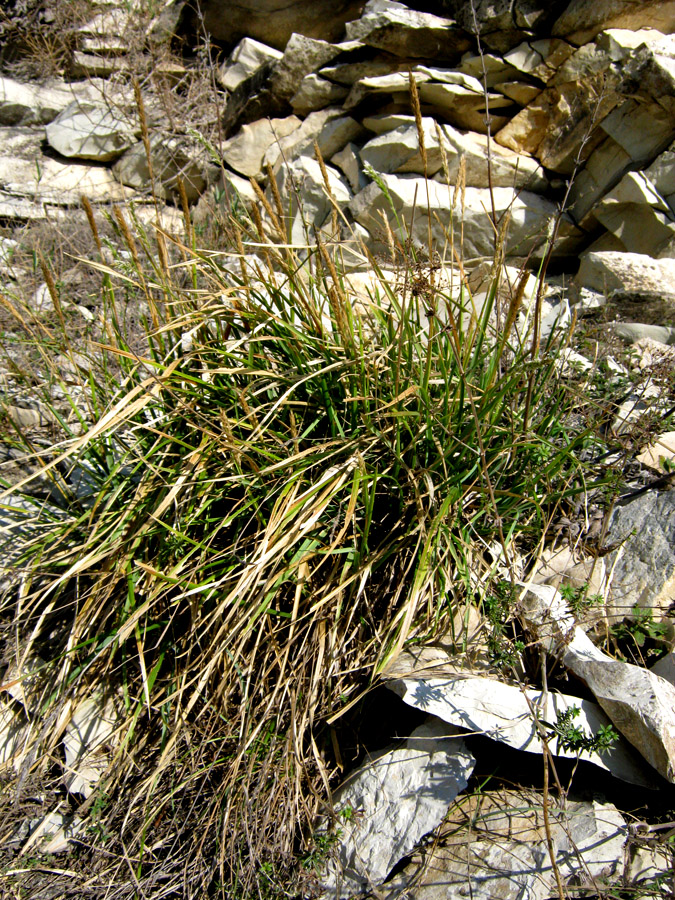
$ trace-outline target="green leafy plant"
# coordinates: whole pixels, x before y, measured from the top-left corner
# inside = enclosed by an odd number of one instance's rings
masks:
[[[592,735],[574,721],[581,713],[580,707],[574,705],[564,710],[559,712],[555,723],[542,722],[548,729],[547,736],[549,740],[555,739],[557,750],[571,751],[579,754],[584,753],[610,753],[619,737],[612,725],[600,726],[596,734]]]

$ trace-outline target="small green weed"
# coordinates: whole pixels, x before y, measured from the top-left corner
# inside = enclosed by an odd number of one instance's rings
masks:
[[[607,753],[612,750],[619,736],[612,725],[600,726],[597,733],[593,735],[588,734],[582,727],[573,722],[582,712],[578,706],[574,705],[563,711],[559,712],[555,723],[542,722],[548,729],[547,738],[556,740],[557,750],[571,751],[580,754],[584,752],[589,753]]]

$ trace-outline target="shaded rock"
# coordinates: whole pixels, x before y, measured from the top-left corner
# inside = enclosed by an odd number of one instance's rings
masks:
[[[333,803],[340,822],[340,831],[336,847],[337,860],[330,862],[320,879],[333,896],[346,897],[357,891],[380,884],[400,859],[409,853],[422,837],[440,824],[453,800],[466,786],[476,762],[461,738],[455,737],[444,723],[432,720],[415,730],[402,747],[381,752],[352,774],[334,795]]]
[[[176,136],[169,136],[156,133],[150,137],[150,148],[156,191],[160,197],[167,198],[178,194],[178,179],[182,179],[189,202],[195,202],[214,174],[214,166],[203,150],[188,139]],[[112,172],[119,182],[140,190],[150,190],[151,183],[150,174],[144,143],[140,141],[127,151],[113,166]]]
[[[671,685],[675,686],[675,651],[672,651],[656,662],[650,669],[652,673],[668,681]]]
[[[323,77],[342,85],[350,87],[356,82],[362,79],[376,77],[390,74],[399,68],[406,69],[404,62],[398,63],[390,58],[382,56],[374,59],[355,62],[345,62],[322,68],[319,73]]]
[[[310,74],[303,79],[298,90],[290,101],[294,112],[300,115],[306,115],[313,111],[321,109],[345,99],[348,93],[348,88],[330,81],[315,74]]]
[[[397,71],[382,75],[362,78],[354,83],[344,103],[344,108],[348,110],[358,106],[369,94],[381,94],[386,93],[409,103],[409,87],[410,73],[402,71]],[[413,81],[419,86],[430,79],[430,74],[416,67],[412,72]]]
[[[494,740],[531,753],[543,753],[542,740],[533,716],[535,709],[542,721],[555,722],[559,714],[576,705],[581,712],[575,721],[589,733],[595,736],[601,727],[609,725],[610,720],[596,703],[568,695],[549,694],[545,697],[543,692],[506,684],[494,678],[461,673],[439,677],[427,677],[424,673],[420,676],[387,680],[387,686],[409,705],[438,717],[444,721],[473,733],[482,734]],[[614,776],[630,783],[648,786],[653,782],[638,757],[626,743],[621,740],[610,753],[583,754],[583,759],[611,772]],[[551,740],[550,751],[556,755],[576,759],[576,753],[561,747]]]
[[[665,33],[675,31],[675,3],[671,0],[643,0],[639,4],[629,0],[612,0],[612,2],[597,2],[597,0],[572,0],[565,11],[553,25],[553,35],[564,37],[576,44],[583,44],[595,37],[601,31],[611,28],[633,30],[650,27]]]
[[[253,38],[280,50],[285,48],[294,32],[308,37],[330,41],[341,40],[346,22],[358,15],[363,4],[362,0],[274,0],[240,0],[234,5],[226,0],[202,0],[200,7],[200,21],[203,16],[203,26],[215,39],[229,43],[234,43],[245,37]]]
[[[29,848],[34,847],[39,852],[53,854],[63,853],[74,849],[73,843],[83,831],[84,823],[80,816],[67,814],[56,809],[37,819],[29,822],[30,835],[21,851],[25,853]]]
[[[430,223],[433,240],[441,247],[446,244],[448,229],[454,228],[456,242],[460,241],[459,215],[452,216],[451,195],[446,186],[435,181],[428,182],[428,209],[427,204],[427,187],[423,178],[385,174],[381,176],[400,221],[412,228],[412,238],[415,245],[424,251],[428,242],[428,229]],[[556,211],[554,204],[532,193],[525,191],[517,192],[509,188],[494,188],[493,195],[496,211],[499,216],[508,208],[511,212],[511,226],[507,240],[507,254],[524,255],[544,242],[548,225]],[[465,193],[464,226],[464,259],[491,256],[494,249],[494,232],[485,211],[491,208],[489,190],[476,188],[467,188]],[[389,202],[377,185],[373,183],[356,196],[350,206],[354,218],[369,231],[375,241],[382,233],[382,214],[391,219],[392,228],[397,229]],[[415,199],[423,197],[425,201],[422,207]],[[400,234],[399,239],[405,242],[406,234]],[[414,207],[417,211],[411,223]]]
[[[219,84],[228,91],[234,91],[238,86],[265,66],[270,66],[281,59],[283,55],[281,51],[248,37],[244,37],[237,45],[227,60],[219,68],[216,74],[216,78]]]
[[[675,259],[655,259],[643,254],[607,251],[582,254],[580,267],[575,279],[577,285],[606,294],[616,290],[627,291],[652,291],[661,295],[669,285],[675,284]]]
[[[370,0],[366,4],[360,19],[347,23],[345,31],[348,40],[357,40],[369,46],[403,57],[449,60],[455,60],[471,45],[465,32],[456,26],[454,20],[411,9],[403,4],[389,0]]]
[[[123,118],[105,106],[87,101],[76,101],[67,106],[46,128],[47,139],[51,147],[63,156],[88,159],[104,162],[115,160],[135,142],[140,134],[140,128],[127,118]]]
[[[626,616],[630,617],[634,607],[652,610],[656,621],[666,618],[673,599],[675,587],[675,491],[649,491],[625,504],[616,506],[609,523],[606,542],[619,545],[608,557],[607,564],[612,576],[608,600],[608,611],[613,621],[619,620]]]
[[[279,147],[281,141],[300,127],[302,121],[294,115],[280,119],[262,119],[242,127],[236,135],[226,141],[222,147],[222,157],[225,163],[242,175],[259,179],[263,177],[263,160],[270,147],[274,146]]]
[[[645,170],[644,174],[651,184],[668,205],[669,208],[675,212],[675,143],[664,152]]]

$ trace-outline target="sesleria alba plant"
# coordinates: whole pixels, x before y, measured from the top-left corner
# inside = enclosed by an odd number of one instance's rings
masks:
[[[25,443],[38,462],[40,479],[54,485],[48,496],[30,500],[31,479],[7,491],[4,503],[26,492],[40,527],[25,530],[17,546],[25,576],[2,606],[18,656],[44,659],[45,688],[34,721],[32,760],[50,759],[75,699],[102,691],[119,696],[124,715],[101,791],[118,800],[111,807],[126,861],[150,897],[159,865],[169,886],[195,898],[207,885],[224,896],[269,896],[302,851],[315,811],[328,801],[340,759],[335,727],[406,643],[447,633],[472,584],[468,573],[477,549],[497,541],[507,561],[515,540],[535,545],[556,507],[582,483],[574,451],[585,436],[568,433],[569,396],[555,360],[561,341],[534,343],[515,326],[523,289],[502,309],[498,291],[499,241],[491,287],[481,305],[474,302],[461,270],[453,287],[406,247],[405,228],[389,239],[400,261],[395,276],[370,257],[376,287],[356,304],[337,252],[319,238],[302,252],[287,243],[282,208],[232,220],[229,253],[202,252],[188,218],[183,238],[149,234],[119,209],[113,221],[127,250],[124,260],[92,263],[100,277],[105,326],[86,387],[86,403],[73,400],[76,429],[57,411],[64,441],[46,454]],[[147,353],[133,350],[124,326],[124,303],[132,297],[145,305]]]

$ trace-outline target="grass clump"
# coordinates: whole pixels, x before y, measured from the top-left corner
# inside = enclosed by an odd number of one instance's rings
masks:
[[[34,759],[49,760],[75,700],[102,690],[117,697],[123,714],[102,789],[113,801],[105,834],[117,833],[138,884],[151,894],[160,859],[164,882],[192,897],[207,888],[227,896],[274,896],[306,849],[314,816],[327,802],[339,768],[339,718],[370,687],[404,644],[447,633],[457,610],[481,599],[475,568],[493,566],[486,547],[496,541],[507,568],[515,542],[534,548],[554,513],[585,485],[575,451],[586,440],[567,416],[575,402],[559,372],[555,339],[537,349],[517,331],[515,309],[500,314],[506,326],[496,333],[497,279],[478,310],[463,283],[454,292],[440,287],[413,257],[394,282],[372,259],[378,290],[356,305],[330,251],[319,241],[304,262],[290,246],[258,238],[256,258],[242,246],[243,229],[254,224],[233,221],[231,254],[197,250],[189,223],[184,240],[121,227],[130,249],[122,267],[97,263],[105,318],[83,399],[72,400],[77,428],[55,407],[63,442],[42,451],[19,431],[12,439],[38,462],[40,479],[50,487],[37,498],[29,481],[8,488],[5,503],[25,491],[31,524],[17,548],[26,574],[19,588],[6,595],[2,611],[15,656],[46,659],[46,685],[34,715]],[[133,301],[146,309],[146,353],[125,329],[125,307]]]

